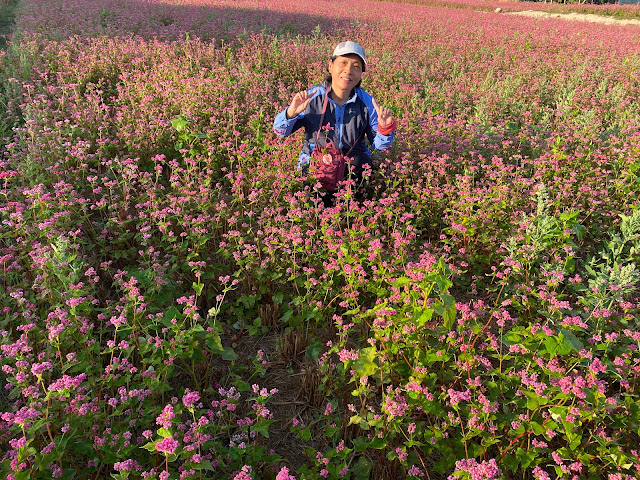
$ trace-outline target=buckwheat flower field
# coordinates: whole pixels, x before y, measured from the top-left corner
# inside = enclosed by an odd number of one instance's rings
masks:
[[[640,103],[640,27],[534,19],[492,11],[498,6],[524,9],[523,5],[480,1],[396,3],[367,0],[1,0],[2,8],[15,8],[15,25],[0,61],[0,472],[6,479],[227,479],[231,480],[370,479],[634,479],[640,477],[640,319]],[[334,206],[324,208],[317,181],[296,171],[301,134],[282,139],[273,130],[273,119],[297,92],[321,81],[334,46],[345,38],[361,43],[368,55],[363,87],[398,118],[397,138],[389,151],[375,152],[363,194],[356,196],[349,180],[339,190]]]

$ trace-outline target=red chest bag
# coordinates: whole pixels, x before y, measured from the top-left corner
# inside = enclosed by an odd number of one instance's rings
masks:
[[[350,160],[348,156],[363,136],[361,134],[345,155],[336,147],[331,139],[325,133],[324,146],[319,146],[320,133],[322,129],[322,125],[328,102],[329,87],[325,95],[320,122],[320,127],[317,133],[315,146],[312,153],[311,170],[324,189],[330,192],[337,191],[339,183],[345,179],[345,171]]]

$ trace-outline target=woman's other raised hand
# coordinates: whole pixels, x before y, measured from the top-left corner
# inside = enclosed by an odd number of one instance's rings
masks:
[[[377,103],[375,99],[371,99],[373,100],[373,105],[377,113],[378,119],[378,123],[379,129],[386,129],[394,124],[395,120],[390,109],[381,106]]]

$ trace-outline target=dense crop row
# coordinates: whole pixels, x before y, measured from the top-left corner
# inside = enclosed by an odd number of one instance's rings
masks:
[[[25,0],[12,46],[2,56],[0,191],[0,376],[7,388],[0,396],[0,467],[7,478],[214,478],[227,479],[354,478],[634,478],[640,474],[637,376],[640,370],[638,300],[640,106],[638,29],[525,19],[468,10],[367,1],[119,1]],[[273,117],[295,92],[321,80],[332,47],[347,37],[363,44],[370,60],[362,86],[401,120],[394,148],[376,155],[366,189],[358,196],[345,184],[334,208],[324,208],[314,181],[295,172],[300,136],[282,140],[272,132]]]

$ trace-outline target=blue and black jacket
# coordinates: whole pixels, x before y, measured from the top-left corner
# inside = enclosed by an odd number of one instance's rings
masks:
[[[360,139],[348,155],[354,159],[354,163],[360,166],[366,163],[370,163],[371,156],[367,140],[375,150],[384,150],[390,147],[393,141],[394,133],[383,135],[378,132],[378,124],[377,113],[373,105],[372,97],[366,92],[360,88],[354,88],[349,99],[341,107],[329,98],[323,121],[323,127],[329,124],[330,128],[321,132],[319,142],[324,144],[323,140],[326,134],[333,142],[336,147],[346,154],[355,142]],[[326,82],[309,88],[308,93],[316,91],[305,110],[294,118],[286,119],[286,109],[279,113],[274,120],[274,130],[279,136],[286,137],[303,127],[305,131],[302,150],[299,159],[298,168],[305,169],[308,165],[316,140],[317,133],[319,129],[323,103],[328,84]]]

